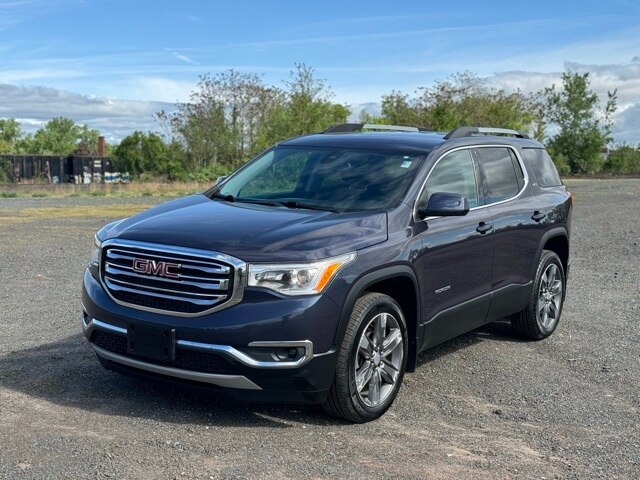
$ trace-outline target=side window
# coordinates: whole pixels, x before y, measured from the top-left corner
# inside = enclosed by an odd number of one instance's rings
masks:
[[[433,193],[440,192],[455,193],[460,194],[466,197],[470,208],[478,206],[478,195],[473,163],[470,151],[465,149],[456,151],[448,154],[439,161],[432,170],[427,181],[425,190],[420,200],[426,202]]]
[[[539,186],[544,187],[559,186],[563,184],[555,166],[552,160],[545,149],[536,148],[538,149],[528,148],[523,150],[524,159],[528,167],[534,174],[538,182]]]
[[[523,175],[519,163],[512,160],[510,149],[499,147],[476,148],[476,150],[479,166],[484,178],[484,190],[485,204],[491,204],[511,198],[517,195],[523,183]]]

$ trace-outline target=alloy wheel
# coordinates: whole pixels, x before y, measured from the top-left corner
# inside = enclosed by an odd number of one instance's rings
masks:
[[[379,313],[372,318],[364,329],[359,340],[357,353],[355,357],[355,366],[354,370],[356,390],[361,402],[370,407],[375,407],[384,402],[392,393],[396,387],[399,379],[404,354],[403,335],[397,319],[390,313]]]
[[[547,266],[542,276],[540,282],[536,311],[537,319],[542,328],[547,331],[552,330],[559,319],[563,293],[563,285],[561,272],[556,264],[552,263]]]

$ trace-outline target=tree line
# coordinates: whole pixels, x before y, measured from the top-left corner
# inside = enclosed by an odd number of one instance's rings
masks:
[[[214,75],[203,75],[187,102],[177,104],[174,111],[156,113],[159,132],[134,132],[110,148],[118,169],[142,178],[158,178],[207,181],[233,170],[261,151],[286,138],[324,130],[334,124],[346,122],[351,112],[348,107],[334,101],[332,89],[307,65],[295,65],[283,87],[267,86],[259,75],[230,70]],[[616,109],[617,91],[609,92],[604,102],[591,90],[589,73],[565,72],[559,85],[553,85],[533,94],[491,88],[478,76],[468,72],[455,74],[428,87],[420,88],[413,94],[395,91],[381,97],[381,115],[375,116],[362,111],[360,121],[366,123],[409,125],[445,132],[464,125],[505,127],[524,131],[544,143],[562,174],[607,173],[640,174],[640,146],[617,145],[605,156],[602,151],[612,143],[613,115]],[[54,118],[33,134],[21,135],[19,123],[13,119],[0,120],[0,153],[69,154],[94,154],[99,132],[64,118]]]

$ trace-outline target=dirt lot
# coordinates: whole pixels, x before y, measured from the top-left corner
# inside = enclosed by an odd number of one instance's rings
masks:
[[[348,425],[331,420],[315,407],[242,405],[218,396],[198,394],[151,383],[143,383],[102,370],[80,331],[80,283],[94,232],[105,222],[161,200],[152,198],[0,198],[0,478],[390,478],[465,479],[567,478],[640,479],[640,180],[579,180],[569,184],[576,198],[570,282],[562,322],[551,339],[533,344],[513,339],[506,323],[495,323],[422,354],[418,371],[407,376],[395,405],[381,420],[364,425]]]

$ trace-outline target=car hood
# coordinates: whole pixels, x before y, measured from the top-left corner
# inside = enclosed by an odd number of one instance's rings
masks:
[[[387,240],[387,215],[383,212],[337,213],[213,200],[200,194],[164,203],[126,219],[107,231],[102,240],[117,238],[192,248],[211,250],[231,255],[245,261],[296,261],[321,259],[361,249]]]

